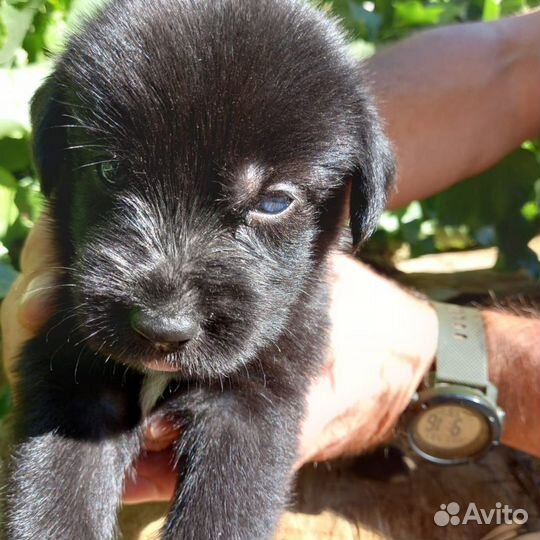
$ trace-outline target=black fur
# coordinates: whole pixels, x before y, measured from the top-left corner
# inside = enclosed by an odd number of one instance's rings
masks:
[[[142,413],[138,394],[155,361],[175,372],[156,408],[182,426],[182,435],[175,448],[180,467],[179,484],[162,534],[165,539],[204,540],[258,540],[270,538],[286,499],[308,384],[324,360],[327,344],[328,289],[325,258],[339,236],[347,184],[352,181],[351,226],[356,244],[370,234],[382,209],[393,170],[391,154],[356,64],[349,58],[337,24],[298,0],[115,0],[73,38],[32,103],[36,163],[47,195],[61,271],[56,295],[57,315],[23,350],[15,393],[17,437],[5,494],[5,537],[9,540],[106,540],[114,538],[123,479],[139,449]],[[131,329],[129,315],[134,307],[161,314],[190,313],[200,324],[199,334],[176,352],[158,350]],[[258,206],[268,190],[284,190],[295,202],[277,217],[261,213]]]

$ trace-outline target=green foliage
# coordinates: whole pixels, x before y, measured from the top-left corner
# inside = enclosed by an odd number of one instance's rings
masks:
[[[0,140],[0,299],[4,296],[10,283],[16,276],[16,270],[22,245],[41,209],[42,199],[37,181],[32,170],[28,134],[21,137],[7,136]]]

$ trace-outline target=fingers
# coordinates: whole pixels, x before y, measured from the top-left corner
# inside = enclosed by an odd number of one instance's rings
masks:
[[[53,311],[52,297],[51,292],[55,285],[55,275],[51,268],[53,260],[53,250],[47,225],[47,219],[46,215],[38,220],[27,240],[21,256],[21,262],[22,274],[18,277],[2,304],[1,309],[2,342],[4,365],[6,374],[12,382],[15,361],[23,343],[34,335],[50,317]]]
[[[158,452],[150,452],[139,458],[135,464],[135,471],[132,477],[127,478],[124,490],[124,503],[131,504],[136,504],[144,502],[166,501],[171,500],[175,490],[177,477],[177,472],[173,465],[174,464],[172,449],[169,449]]]
[[[165,417],[155,416],[147,421],[143,429],[143,446],[145,450],[152,452],[158,452],[169,448],[179,437],[179,433]]]
[[[147,421],[143,429],[143,446],[144,452],[135,463],[133,475],[127,479],[124,494],[124,502],[130,504],[154,501],[166,501],[171,499],[175,489],[177,478],[177,472],[174,467],[174,458],[172,444],[179,438],[179,433],[165,417],[155,416]]]
[[[23,282],[27,282],[26,286],[22,295],[19,295],[17,290],[14,291],[14,303],[18,301],[17,312],[18,321],[26,329],[34,333],[38,331],[50,317],[53,313],[54,307],[52,291],[57,286],[57,277],[54,272],[43,268],[43,273],[37,275],[29,280],[27,276],[23,276]]]
[[[18,277],[3,302],[1,308],[2,346],[5,372],[10,380],[12,376],[15,361],[23,343],[32,338],[53,313],[53,305],[50,293],[55,277],[46,271],[44,273],[29,279],[29,276],[23,274]]]
[[[51,315],[53,310],[52,299],[52,291],[56,285],[56,273],[54,269],[54,251],[50,233],[49,221],[47,215],[43,214],[38,220],[27,238],[21,254],[21,262],[23,294],[19,296],[17,290],[14,291],[14,302],[19,298],[18,316],[19,322],[29,330],[37,331]]]
[[[23,274],[28,275],[39,273],[44,267],[52,265],[54,260],[53,246],[50,221],[45,211],[35,223],[26,240],[22,250],[20,263]]]
[[[18,304],[26,285],[22,276],[19,276],[13,285],[10,291],[1,304],[2,347],[2,355],[4,362],[4,371],[9,380],[12,380],[13,363],[21,344],[26,340],[32,337],[32,332],[21,325],[18,319]]]

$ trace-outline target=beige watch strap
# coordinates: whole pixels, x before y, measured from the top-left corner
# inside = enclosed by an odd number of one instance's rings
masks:
[[[439,335],[436,359],[435,376],[436,382],[441,382],[471,386],[487,392],[490,386],[488,374],[488,359],[486,346],[483,320],[479,309],[457,305],[432,302],[439,319]]]

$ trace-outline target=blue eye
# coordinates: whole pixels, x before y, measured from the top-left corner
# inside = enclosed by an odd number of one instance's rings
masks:
[[[291,197],[286,194],[280,193],[273,193],[266,196],[260,201],[256,208],[257,211],[265,214],[274,215],[280,214],[289,208],[293,201]]]

